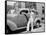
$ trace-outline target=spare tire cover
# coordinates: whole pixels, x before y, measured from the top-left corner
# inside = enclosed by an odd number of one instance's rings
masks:
[[[7,19],[12,21],[16,24],[18,28],[21,27],[25,27],[27,24],[27,20],[25,16],[23,15],[17,15],[19,16],[11,17],[7,17]],[[13,24],[13,26],[14,26],[14,25]]]

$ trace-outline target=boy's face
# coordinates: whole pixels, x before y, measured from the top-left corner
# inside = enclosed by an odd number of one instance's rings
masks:
[[[35,13],[31,12],[31,16],[32,15]]]

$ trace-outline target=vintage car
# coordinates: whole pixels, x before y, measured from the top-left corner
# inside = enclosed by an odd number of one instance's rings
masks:
[[[19,29],[26,28],[27,24],[28,21],[26,20],[28,19],[27,16],[23,15],[25,14],[20,14],[16,16],[12,17],[14,15],[8,14],[7,17],[7,24],[12,31],[18,30]],[[24,11],[27,12],[28,12],[28,9],[20,9],[20,13]],[[10,15],[11,15],[11,16],[10,17]]]
[[[29,9],[22,8],[24,9],[20,9],[20,14],[16,15],[16,16],[9,14],[7,16],[7,24],[11,31],[21,30],[22,29],[26,29],[22,31],[26,31],[28,21],[30,16],[29,15],[31,14],[28,14],[29,10]],[[41,19],[37,19],[35,20],[34,21],[34,27],[36,25],[36,21]],[[22,13],[23,12],[25,13]],[[13,16],[14,16],[14,17],[13,18]],[[34,19],[35,19],[35,18],[34,17]]]

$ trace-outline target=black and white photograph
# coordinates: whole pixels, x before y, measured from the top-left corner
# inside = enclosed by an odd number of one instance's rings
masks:
[[[43,2],[37,2],[25,1],[16,1],[10,0],[6,0],[5,3],[5,20],[6,18],[5,23],[5,34],[20,34],[33,33],[38,33],[45,32],[45,3]]]

